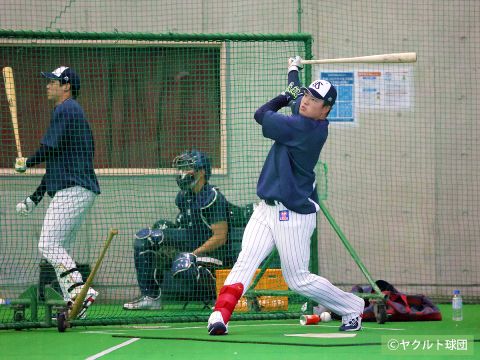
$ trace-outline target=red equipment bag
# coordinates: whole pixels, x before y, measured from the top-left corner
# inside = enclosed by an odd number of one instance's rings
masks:
[[[382,280],[377,280],[376,284],[387,297],[386,302],[388,321],[439,321],[443,319],[440,311],[436,305],[428,298],[424,295],[407,295],[398,291],[395,287],[386,281]],[[371,302],[365,299],[365,306],[362,318],[363,321],[375,321],[374,307],[373,300]],[[371,286],[356,285],[352,288],[352,292],[359,293],[363,293],[374,292]]]

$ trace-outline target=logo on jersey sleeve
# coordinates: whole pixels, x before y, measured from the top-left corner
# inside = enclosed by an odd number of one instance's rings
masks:
[[[282,210],[280,211],[279,212],[279,221],[289,221],[289,210]]]

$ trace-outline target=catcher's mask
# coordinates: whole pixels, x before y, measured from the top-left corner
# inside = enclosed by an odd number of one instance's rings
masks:
[[[177,174],[176,180],[177,184],[181,190],[189,190],[193,188],[199,180],[199,176],[195,176],[195,173],[183,173],[178,175]]]
[[[205,178],[207,182],[211,174],[211,166],[207,155],[199,151],[194,150],[183,153],[174,158],[172,166],[181,172],[176,178],[177,184],[181,190],[190,190],[197,184],[200,178],[198,171],[202,169],[205,171]]]

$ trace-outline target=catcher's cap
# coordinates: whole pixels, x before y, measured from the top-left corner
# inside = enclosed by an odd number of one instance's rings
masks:
[[[80,88],[80,78],[73,69],[65,66],[62,66],[50,72],[41,72],[41,75],[46,78],[51,79],[58,80],[62,84],[70,83],[72,91],[78,91]]]
[[[302,89],[304,92],[309,94],[318,99],[322,100],[329,105],[333,106],[336,100],[337,96],[337,90],[330,82],[326,80],[318,79],[311,83],[308,88],[304,86]]]

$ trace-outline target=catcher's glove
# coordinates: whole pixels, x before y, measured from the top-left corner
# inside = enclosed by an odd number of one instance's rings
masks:
[[[171,270],[173,278],[189,280],[195,279],[194,280],[198,281],[199,277],[199,271],[197,265],[197,258],[193,253],[182,252],[177,255],[173,261]]]

